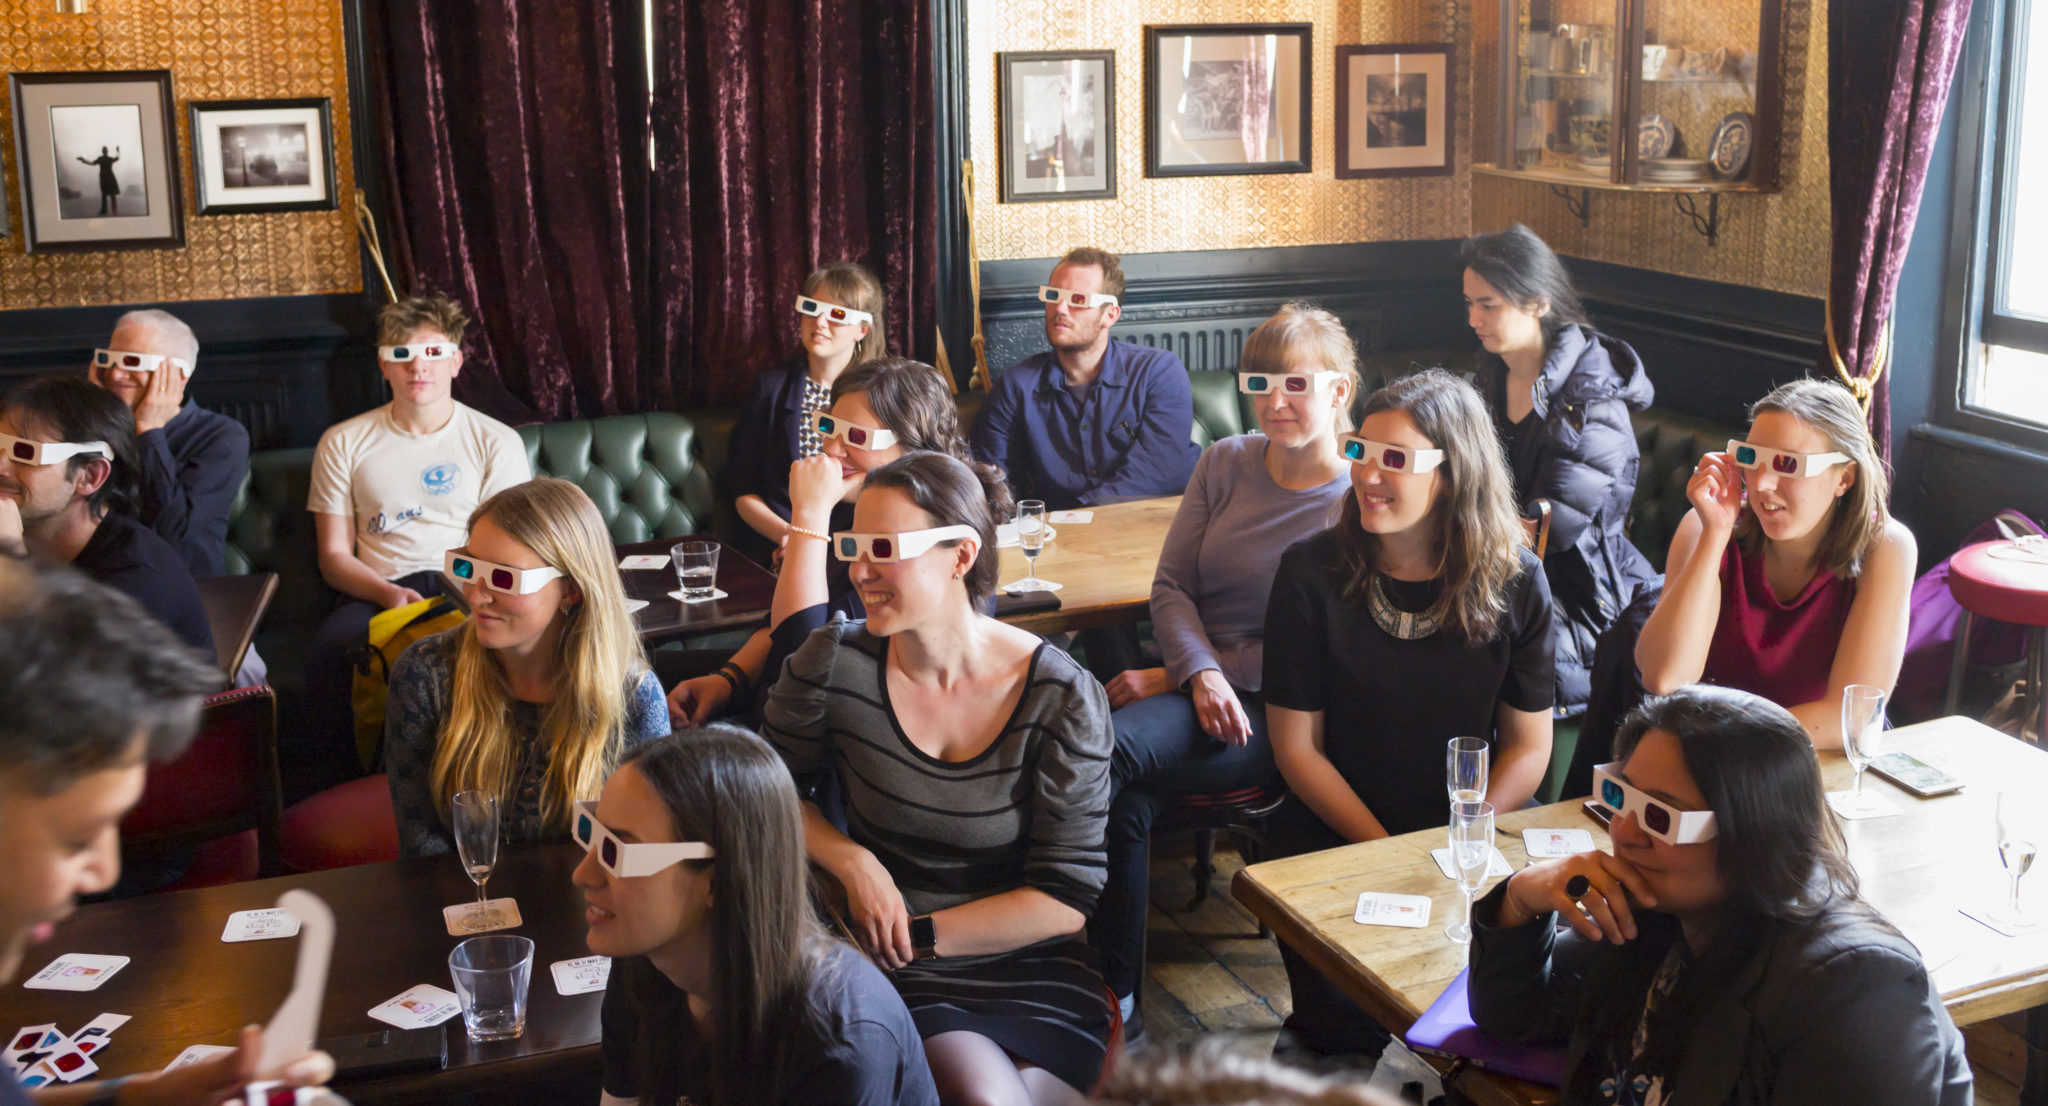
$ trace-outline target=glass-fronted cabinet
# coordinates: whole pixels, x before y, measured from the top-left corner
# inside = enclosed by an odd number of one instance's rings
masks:
[[[1479,171],[1532,178],[1566,186],[1687,192],[1775,191],[1781,76],[1778,56],[1784,0],[1499,0],[1500,102],[1494,164]]]

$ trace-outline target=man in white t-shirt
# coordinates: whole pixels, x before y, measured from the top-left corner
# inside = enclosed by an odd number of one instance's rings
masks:
[[[451,388],[464,360],[460,347],[468,319],[455,302],[439,295],[409,298],[386,306],[379,315],[379,366],[393,393],[392,402],[327,429],[315,451],[308,507],[314,514],[320,573],[344,598],[309,644],[306,675],[309,716],[300,736],[279,750],[287,801],[359,775],[352,735],[349,656],[365,642],[371,616],[439,593],[438,579],[445,551],[464,544],[469,515],[491,495],[532,478],[524,447],[515,430],[454,400]]]

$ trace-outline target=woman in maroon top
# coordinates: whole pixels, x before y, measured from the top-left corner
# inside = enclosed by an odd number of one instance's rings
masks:
[[[1668,550],[1665,591],[1637,642],[1636,658],[1646,689],[1660,695],[1698,681],[1734,687],[1764,696],[1792,710],[1818,748],[1840,749],[1840,702],[1845,686],[1864,683],[1891,691],[1902,662],[1917,549],[1911,531],[1887,513],[1888,479],[1857,403],[1847,389],[1829,382],[1800,380],[1781,386],[1752,406],[1749,437],[1702,458],[1687,486],[1692,509],[1681,523]]]

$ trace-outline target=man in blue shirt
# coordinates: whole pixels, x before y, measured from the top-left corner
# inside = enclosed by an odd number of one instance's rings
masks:
[[[1119,317],[1124,281],[1117,254],[1084,246],[1066,253],[1041,291],[1050,350],[1027,358],[1003,372],[973,427],[972,446],[977,459],[1003,466],[1017,497],[1042,499],[1051,510],[1066,509],[1183,492],[1201,450],[1190,440],[1193,412],[1191,387],[1185,365],[1170,351],[1112,340],[1109,331]]]

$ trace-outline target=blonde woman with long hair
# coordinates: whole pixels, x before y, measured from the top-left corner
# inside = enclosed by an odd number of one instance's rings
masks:
[[[1702,457],[1686,488],[1693,508],[1682,521],[1668,549],[1665,590],[1638,640],[1635,658],[1648,691],[1661,695],[1700,681],[1756,693],[1792,710],[1818,748],[1841,749],[1840,706],[1844,687],[1858,683],[1892,690],[1903,660],[1917,548],[1912,532],[1887,513],[1888,477],[1855,398],[1844,386],[1808,378],[1782,385],[1753,405],[1747,438]]]
[[[469,519],[468,542],[446,554],[446,571],[461,583],[472,617],[461,625],[408,646],[393,668],[389,686],[385,749],[401,850],[406,856],[453,852],[448,815],[451,796],[479,788],[500,798],[504,840],[521,841],[568,835],[573,802],[595,799],[627,747],[671,732],[662,691],[642,652],[616,568],[610,535],[595,506],[581,489],[566,480],[544,477],[504,490],[481,504]]]
[[[1300,802],[1282,808],[1271,833],[1276,854],[1286,856],[1445,825],[1445,744],[1453,737],[1478,737],[1492,746],[1487,800],[1504,812],[1527,804],[1549,764],[1554,687],[1550,594],[1540,561],[1525,548],[1510,478],[1485,405],[1474,387],[1439,369],[1398,380],[1367,398],[1359,429],[1339,441],[1350,468],[1350,490],[1335,526],[1288,549],[1278,563],[1264,625],[1263,694],[1269,737],[1277,766]],[[1377,1053],[1386,1039],[1368,1017],[1298,957],[1282,947],[1295,1003],[1287,1025],[1303,1048],[1320,1053]]]

